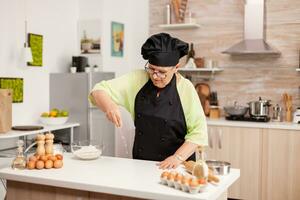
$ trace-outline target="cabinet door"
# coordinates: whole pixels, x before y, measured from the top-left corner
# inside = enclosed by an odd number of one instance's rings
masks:
[[[262,130],[257,128],[226,127],[219,127],[214,129],[215,142],[216,154],[216,159],[230,162],[232,168],[237,168],[241,170],[241,175],[238,181],[233,184],[229,189],[229,194],[227,195],[231,198],[250,200],[256,200],[260,199],[261,177],[261,164],[262,142]]]
[[[222,127],[216,126],[208,126],[208,146],[205,150],[205,154],[206,154],[205,158],[208,160],[215,160],[217,159],[217,155],[216,140],[216,135],[217,131]]]
[[[275,129],[264,129],[263,132],[264,141],[263,158],[263,164],[262,199],[267,200],[296,200],[300,199],[300,163],[299,159],[300,147],[300,135],[299,131],[295,131]]]

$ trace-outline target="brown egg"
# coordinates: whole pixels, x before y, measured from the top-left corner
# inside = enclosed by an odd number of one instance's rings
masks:
[[[189,183],[191,179],[191,177],[189,176],[183,176],[182,180],[181,181],[182,185],[183,184],[189,185]]]
[[[61,160],[57,160],[55,161],[54,162],[54,168],[61,168],[63,166],[63,162]]]
[[[32,155],[34,156],[30,156],[29,159],[29,161],[33,161],[36,162],[38,160],[36,156]]]
[[[48,160],[48,157],[46,155],[42,155],[40,158],[41,161],[45,161],[44,162]]]
[[[53,166],[53,161],[51,160],[47,160],[45,163],[45,168],[48,169],[52,168]]]
[[[182,182],[181,181],[183,177],[183,175],[179,173],[178,173],[174,180],[174,181],[178,182]]]
[[[37,159],[38,161],[40,158],[40,154],[39,156],[36,152],[34,155]]]
[[[161,178],[167,178],[169,173],[170,172],[165,171],[161,174]]]
[[[53,162],[57,160],[57,157],[53,155],[52,155],[48,157],[48,160],[52,160]]]
[[[55,155],[58,160],[63,160],[63,155],[61,154],[57,154]]]
[[[174,181],[176,174],[177,173],[171,172],[170,172],[167,177],[168,180]]]
[[[196,178],[192,178],[189,183],[190,188],[191,187],[195,187],[199,186],[198,180]]]
[[[36,162],[31,160],[27,162],[27,168],[30,169],[35,169]]]
[[[39,169],[43,169],[44,167],[44,161],[40,160],[39,159],[36,163],[36,168]]]

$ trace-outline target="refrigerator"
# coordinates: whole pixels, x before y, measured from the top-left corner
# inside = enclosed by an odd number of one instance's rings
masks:
[[[115,129],[112,123],[108,121],[104,113],[96,107],[89,103],[88,99],[88,95],[95,84],[103,80],[108,80],[114,78],[115,74],[112,72],[92,72],[88,73],[50,73],[50,109],[57,108],[69,111],[69,118],[68,122],[76,122],[80,124],[80,126],[74,130],[74,141],[93,140],[100,144],[104,144],[103,155],[108,156],[115,156]]]

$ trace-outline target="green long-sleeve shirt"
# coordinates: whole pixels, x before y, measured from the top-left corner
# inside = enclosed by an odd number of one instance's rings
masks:
[[[207,144],[207,131],[206,118],[203,111],[199,98],[195,89],[191,82],[180,75],[181,76],[177,84],[177,89],[181,102],[187,126],[187,132],[185,138],[185,140],[196,144],[206,146]],[[104,90],[112,99],[115,103],[119,105],[124,107],[131,115],[134,120],[134,110],[135,98],[140,89],[144,86],[149,79],[148,73],[143,70],[137,70],[132,72],[111,80],[106,81],[102,81],[96,84],[92,90],[92,91],[99,90]],[[92,103],[95,104],[92,96],[89,94],[89,98]]]

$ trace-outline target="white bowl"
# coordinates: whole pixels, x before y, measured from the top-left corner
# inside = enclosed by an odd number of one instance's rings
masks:
[[[40,119],[41,123],[49,125],[60,125],[66,123],[68,119],[68,117],[40,117]]]
[[[71,145],[71,150],[74,156],[80,159],[87,160],[91,160],[99,158],[101,155],[103,150],[103,146],[102,144],[98,144],[97,141],[91,140],[83,140],[85,141],[73,142]]]

